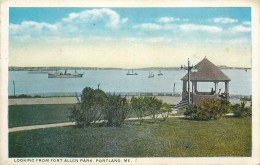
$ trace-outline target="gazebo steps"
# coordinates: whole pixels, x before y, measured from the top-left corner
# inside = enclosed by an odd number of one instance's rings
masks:
[[[187,107],[189,103],[188,104],[188,100],[181,100],[177,105],[173,107],[173,110],[179,110]]]

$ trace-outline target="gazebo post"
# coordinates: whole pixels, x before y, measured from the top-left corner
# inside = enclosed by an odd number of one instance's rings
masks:
[[[229,81],[225,81],[225,92],[227,101],[229,101]]]
[[[215,94],[218,94],[218,82],[217,81],[213,82],[215,83]]]
[[[194,83],[195,89],[195,93],[197,93],[197,81],[194,81],[195,85]]]
[[[188,102],[190,105],[190,68],[191,70],[190,66],[190,62],[188,57]]]

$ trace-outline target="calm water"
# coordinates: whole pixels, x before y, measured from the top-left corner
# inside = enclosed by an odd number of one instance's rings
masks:
[[[173,92],[173,87],[175,82],[175,93],[181,93],[182,87],[182,82],[180,79],[188,72],[184,70],[162,70],[163,76],[158,76],[158,71],[153,71],[155,76],[152,78],[148,78],[149,71],[139,70],[135,71],[139,74],[136,76],[126,76],[127,70],[79,70],[78,73],[84,73],[83,78],[48,78],[48,74],[32,74],[27,71],[9,71],[9,85],[8,89],[9,95],[13,95],[14,90],[13,87],[13,81],[15,81],[16,89],[16,94],[46,94],[44,95],[53,94],[72,93],[77,92],[81,92],[84,87],[88,87],[97,88],[98,84],[100,84],[100,88],[106,92]],[[230,86],[230,94],[243,95],[252,95],[252,73],[251,69],[246,71],[241,69],[227,69],[222,71],[231,79]],[[198,91],[210,91],[213,86],[214,88],[214,83],[198,83]],[[219,87],[223,93],[224,91],[224,83],[220,83]],[[73,73],[73,71],[69,71],[67,72]]]

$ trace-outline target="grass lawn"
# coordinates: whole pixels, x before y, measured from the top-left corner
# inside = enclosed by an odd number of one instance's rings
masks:
[[[42,124],[46,124],[63,122],[67,122],[69,121],[68,117],[70,112],[70,108],[75,104],[60,104],[58,105],[10,105],[9,108],[9,128],[21,126],[35,125]]]
[[[146,120],[144,124],[140,126],[138,121],[128,121],[121,127],[100,127],[78,128],[76,126],[51,128],[27,131],[9,133],[9,156],[12,157],[177,157],[200,156],[251,156],[251,127],[251,117],[241,118],[228,117],[224,119],[208,121],[194,121],[183,118],[168,118],[165,122],[159,121],[149,124],[150,120]],[[57,113],[56,115],[62,115]]]

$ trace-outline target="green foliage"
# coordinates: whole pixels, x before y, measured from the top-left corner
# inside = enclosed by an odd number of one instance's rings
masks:
[[[194,105],[192,104],[187,107],[185,112],[184,114],[192,119],[197,120],[205,120],[218,119],[223,117],[230,109],[231,105],[228,101],[220,99],[215,100],[213,99],[203,99],[198,105]]]
[[[168,103],[164,103],[161,105],[160,112],[162,112],[162,116],[164,121],[168,118],[169,114],[171,111],[171,105],[167,104]]]
[[[108,97],[108,99],[107,103],[104,113],[104,119],[107,120],[107,125],[110,126],[121,126],[126,118],[127,118],[130,109],[127,101],[126,98],[121,98],[120,96],[112,95]]]
[[[241,98],[242,101],[251,101],[251,98],[245,97]]]
[[[245,101],[242,101],[241,104],[236,104],[232,106],[232,110],[234,114],[234,116],[239,117],[253,116],[252,115],[252,107],[250,106],[251,107],[246,107],[245,105]]]
[[[140,126],[142,123],[145,115],[152,115],[153,122],[155,121],[156,117],[156,115],[163,112],[163,113],[167,112],[167,115],[163,114],[165,119],[165,121],[168,116],[168,112],[170,108],[167,104],[167,107],[165,103],[165,106],[162,101],[159,99],[155,97],[137,97],[133,96],[131,99],[130,106],[131,110],[135,113],[140,121]]]
[[[98,89],[95,90],[91,88],[87,87],[82,91],[81,101],[80,103],[72,108],[70,118],[76,121],[79,126],[87,126],[92,125],[102,120],[106,120],[107,126],[121,126],[127,117],[129,113],[129,109],[130,109],[127,101],[126,98],[122,98],[119,96],[113,95],[107,96],[102,90]]]
[[[144,116],[146,111],[146,107],[144,105],[144,97],[137,97],[133,96],[131,99],[130,106],[132,111],[134,111],[140,121],[140,125],[142,124]]]
[[[145,109],[149,111],[152,115],[153,121],[155,120],[156,114],[158,114],[160,110],[162,105],[162,101],[158,99],[155,97],[144,97],[144,105]]]
[[[100,120],[102,119],[104,110],[105,110],[105,106],[108,100],[108,99],[105,93],[101,90],[97,89],[95,90],[89,87],[83,88],[81,102],[79,106],[75,106],[71,109],[71,113],[70,118],[76,121],[78,125],[83,126],[88,126],[95,123]]]
[[[185,112],[184,113],[185,116],[188,116],[193,119],[197,119],[197,112],[198,108],[197,105],[193,104],[189,104],[188,107],[187,107]]]

